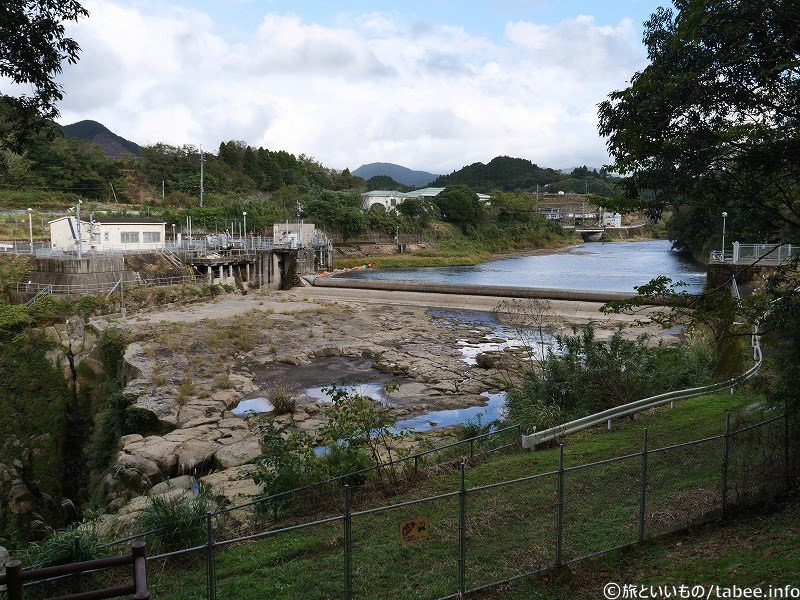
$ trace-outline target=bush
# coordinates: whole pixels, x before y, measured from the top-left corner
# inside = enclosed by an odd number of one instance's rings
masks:
[[[275,415],[289,414],[294,413],[296,406],[296,400],[294,396],[295,392],[287,386],[283,385],[278,385],[269,392],[268,399],[273,407]]]
[[[152,549],[148,548],[148,552],[167,552],[194,547],[202,544],[207,539],[206,516],[213,506],[211,495],[205,488],[201,487],[200,492],[194,497],[184,496],[176,500],[165,495],[151,495],[148,505],[143,511],[138,525],[141,531],[155,531],[148,539]]]
[[[44,542],[31,544],[27,549],[23,561],[27,567],[36,568],[59,565],[95,559],[100,557],[104,554],[99,546],[105,541],[94,521],[74,524],[66,529],[54,532]]]
[[[474,419],[470,418],[457,429],[458,440],[468,440],[490,432],[494,426],[494,422],[483,423],[483,414],[479,412]]]
[[[476,365],[480,368],[484,369],[488,369],[495,368],[497,361],[496,357],[492,354],[483,352],[476,355]]]
[[[581,330],[573,329],[574,336],[558,336],[556,348],[550,351],[543,364],[543,373],[527,370],[521,388],[509,392],[507,407],[510,420],[531,427],[544,428],[551,425],[554,418],[574,419],[633,401],[668,391],[703,385],[712,382],[711,369],[714,361],[712,350],[701,344],[675,346],[651,345],[649,336],[643,335],[633,340],[625,339],[619,330],[607,341],[598,341],[591,325]]]

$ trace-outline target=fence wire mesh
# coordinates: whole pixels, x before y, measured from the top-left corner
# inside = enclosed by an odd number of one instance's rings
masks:
[[[506,485],[468,491],[466,506],[466,538],[465,569],[467,589],[482,587],[495,582],[544,569],[555,563],[557,475],[547,474]],[[504,531],[507,535],[498,535],[497,531]]]
[[[730,434],[729,449],[726,505],[740,509],[762,503],[773,497],[788,484],[788,476],[786,456],[789,450],[784,432],[785,423],[783,417],[759,426],[752,426]]]
[[[459,527],[459,496],[450,496],[408,506],[394,507],[376,512],[355,515],[352,520],[352,598],[374,599],[377,581],[384,591],[381,598],[435,598],[458,593]],[[402,544],[401,536],[404,525],[409,531],[416,526],[409,523],[422,518],[428,519],[427,539]]]
[[[562,562],[567,562],[611,548],[634,542],[638,539],[638,520],[641,485],[641,456],[627,458],[571,468],[565,471],[563,484],[562,533]]]

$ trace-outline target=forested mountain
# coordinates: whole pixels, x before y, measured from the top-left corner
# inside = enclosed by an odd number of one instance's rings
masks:
[[[477,191],[487,193],[494,190],[517,191],[534,189],[538,185],[542,186],[562,179],[565,175],[554,169],[542,168],[526,159],[500,156],[493,159],[487,164],[476,162],[448,175],[441,176],[430,184],[434,187],[444,187],[461,184],[467,185]]]
[[[415,187],[424,187],[439,176],[435,174],[423,171],[415,171],[399,165],[391,163],[370,163],[359,167],[353,171],[353,175],[360,177],[367,180],[377,176],[387,176],[394,180],[406,186]]]
[[[127,154],[137,156],[140,154],[140,147],[135,143],[125,139],[112,132],[103,125],[93,120],[85,120],[61,127],[65,137],[75,139],[87,141],[100,148],[106,156],[119,158]]]
[[[376,175],[367,180],[366,185],[367,191],[382,190],[391,190],[404,192],[412,190],[414,186],[408,186],[398,182],[388,175]]]

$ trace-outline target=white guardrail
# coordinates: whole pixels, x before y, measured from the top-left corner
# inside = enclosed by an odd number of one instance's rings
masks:
[[[755,364],[743,374],[725,381],[705,386],[669,392],[636,401],[581,418],[558,426],[530,434],[522,436],[522,447],[528,449],[534,448],[539,445],[591,427],[606,423],[610,425],[611,421],[645,410],[676,401],[733,388],[754,376],[760,368],[762,363],[762,356],[758,331],[758,325],[755,325],[752,337],[753,357]]]

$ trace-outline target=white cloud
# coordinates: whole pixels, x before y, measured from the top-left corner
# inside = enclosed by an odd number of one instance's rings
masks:
[[[141,143],[201,144],[212,151],[224,140],[240,139],[254,145],[312,155],[328,167],[353,169],[367,162],[386,161],[437,172],[448,172],[475,161],[485,162],[500,154],[529,158],[542,166],[597,165],[607,160],[603,143],[596,134],[596,105],[610,90],[620,88],[643,60],[643,52],[633,40],[633,25],[625,20],[615,27],[600,27],[589,17],[578,17],[550,27],[522,21],[507,24],[505,40],[495,41],[468,33],[462,27],[412,20],[397,13],[372,13],[339,20],[331,27],[303,21],[298,16],[270,14],[251,26],[250,37],[233,46],[216,33],[213,19],[198,11],[165,8],[155,12],[120,7],[111,0],[93,0],[87,3],[92,16],[69,30],[83,48],[81,61],[64,72],[65,99],[61,106],[64,123],[87,118],[98,120],[120,135]]]

